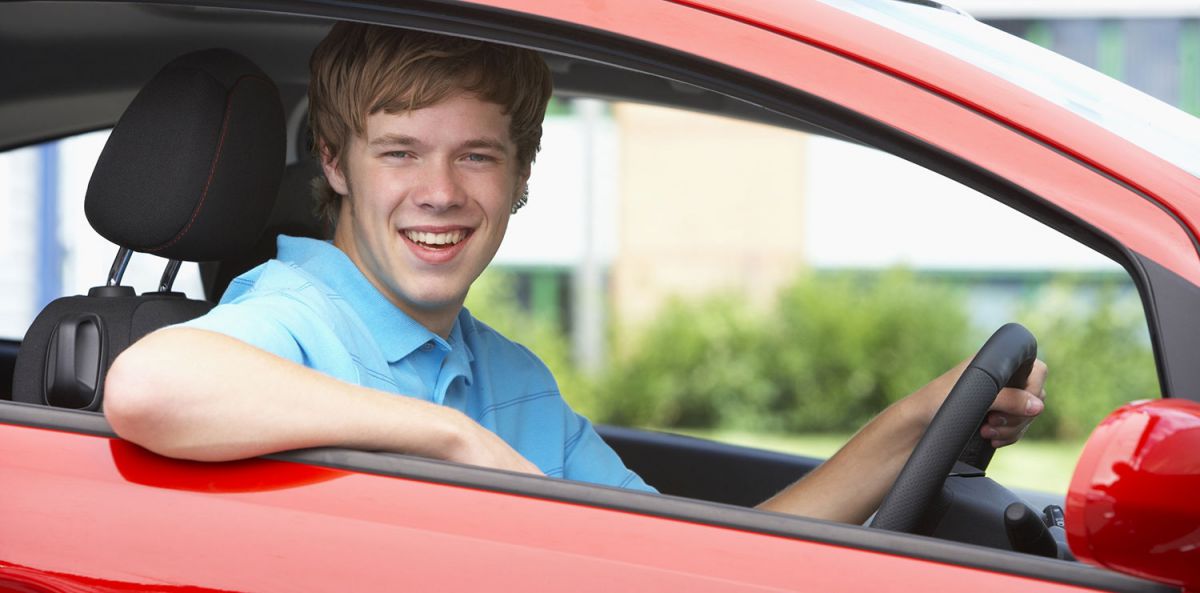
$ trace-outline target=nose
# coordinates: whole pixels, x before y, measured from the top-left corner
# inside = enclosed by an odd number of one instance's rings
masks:
[[[421,189],[417,196],[417,205],[426,210],[439,212],[459,207],[465,203],[466,195],[462,184],[452,166],[448,164],[435,164],[431,163],[424,172]]]

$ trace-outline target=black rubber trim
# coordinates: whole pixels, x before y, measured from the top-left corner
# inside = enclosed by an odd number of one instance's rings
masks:
[[[118,438],[102,413],[98,412],[51,407],[21,402],[0,401],[0,423],[112,438]]]
[[[1196,364],[1197,353],[1200,353],[1200,315],[1196,314],[1200,306],[1200,288],[1154,261],[1139,254],[1132,253],[1138,275],[1149,289],[1142,299],[1155,352],[1155,359],[1165,396],[1181,398],[1200,402],[1200,365]],[[1152,397],[1156,394],[1130,394],[1140,398]]]
[[[964,566],[1123,593],[1173,593],[1178,589],[1077,563],[1065,562],[964,544],[766,512],[746,508],[569,481],[461,465],[389,453],[379,453],[330,448],[319,448],[268,455],[267,459],[506,493],[706,524]],[[101,413],[59,409],[14,402],[0,402],[0,423],[117,438]]]
[[[15,365],[20,347],[20,341],[5,339],[0,339],[0,400],[9,400],[13,399],[12,395],[13,379],[15,372]]]

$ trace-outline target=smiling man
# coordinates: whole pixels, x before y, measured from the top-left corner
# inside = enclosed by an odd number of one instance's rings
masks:
[[[551,88],[549,70],[533,51],[421,33],[345,23],[337,25],[313,53],[310,92],[311,125],[327,183],[317,189],[320,208],[336,224],[333,243],[281,236],[278,257],[234,280],[216,308],[197,320],[150,334],[121,355],[107,376],[105,411],[119,435],[165,455],[200,460],[228,460],[299,448],[329,446],[401,452],[464,463],[651,491],[563,400],[549,371],[534,355],[473,318],[463,305],[468,289],[493,258],[505,234],[509,216],[522,206]],[[960,366],[882,413],[821,469],[765,503],[764,508],[859,523],[875,508],[960,372]],[[1045,367],[1039,363],[1025,390],[1004,389],[983,432],[998,445],[1013,442],[1040,407]]]
[[[336,25],[313,54],[309,104],[314,140],[326,176],[316,191],[319,209],[336,224],[333,243],[285,236],[278,240],[278,257],[234,280],[219,305],[202,318],[149,335],[122,354],[107,375],[105,412],[119,435],[166,455],[201,460],[227,460],[304,447],[329,446],[395,451],[472,464],[649,490],[563,400],[549,371],[534,355],[473,318],[463,306],[469,287],[491,261],[504,237],[509,216],[522,204],[551,89],[550,74],[540,56],[531,51],[423,33],[344,23]]]

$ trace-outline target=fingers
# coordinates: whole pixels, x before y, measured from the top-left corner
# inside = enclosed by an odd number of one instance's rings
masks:
[[[997,447],[1013,443],[1022,435],[1032,421],[1044,408],[1044,404],[1040,398],[1023,390],[1007,389],[999,395],[992,409],[988,414],[980,431],[982,437],[991,441]]]
[[[1048,366],[1038,358],[1034,363],[1027,380],[1024,389],[1042,399],[1045,397],[1044,388],[1045,381],[1048,373]]]
[[[999,427],[987,424],[981,429],[981,437],[988,439],[994,448],[998,448],[1012,444],[1019,440],[1027,430],[1033,419],[1027,419],[1014,426],[1007,426]]]
[[[1021,438],[1035,417],[1045,409],[1045,392],[1044,385],[1048,370],[1044,362],[1036,360],[1023,389],[1005,388],[998,395],[990,410],[980,431],[982,437],[991,441],[994,447],[1006,446],[1015,442]]]
[[[1015,420],[1033,417],[1041,413],[1045,406],[1043,399],[1037,395],[1023,389],[1005,388],[999,393],[990,409],[990,415],[1000,414],[1005,416],[1010,425]]]

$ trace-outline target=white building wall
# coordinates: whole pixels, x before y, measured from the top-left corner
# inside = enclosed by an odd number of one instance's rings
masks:
[[[31,198],[36,190],[38,158],[36,149],[27,148],[0,154],[0,214],[0,262],[0,291],[0,338],[19,338],[23,336],[32,316],[36,291],[36,217],[38,204]]]
[[[590,128],[579,117],[549,117],[544,124],[542,148],[532,168],[529,203],[510,219],[508,233],[494,261],[497,265],[573,267],[584,256],[587,234],[583,226],[592,224],[594,256],[603,266],[611,262],[617,250],[618,164],[617,132],[611,118],[604,117]],[[593,215],[589,217],[585,205],[588,178],[593,180]],[[587,159],[590,144],[594,158]]]
[[[803,224],[809,265],[827,268],[869,268],[902,265],[918,269],[1063,270],[1120,270],[1117,264],[1081,244],[972,189],[889,154],[845,142],[814,136],[806,156],[807,214]]]

